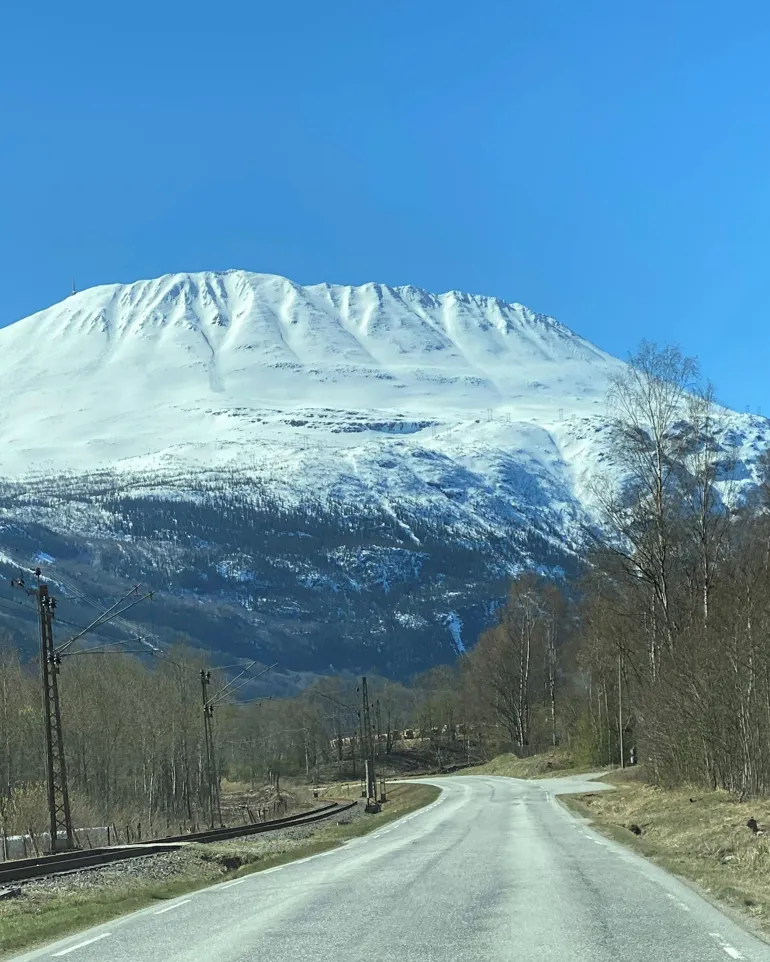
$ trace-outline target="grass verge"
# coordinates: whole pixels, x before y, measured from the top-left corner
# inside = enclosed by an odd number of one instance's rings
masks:
[[[576,764],[571,754],[563,749],[555,749],[522,759],[512,753],[502,754],[483,764],[465,768],[455,773],[457,775],[497,775],[518,778],[539,778],[558,777],[595,771],[596,767],[582,767]]]
[[[770,835],[754,835],[746,824],[749,818],[755,818],[761,827],[770,829],[770,800],[740,801],[724,791],[705,792],[694,788],[664,789],[644,783],[641,770],[626,773],[615,772],[605,779],[615,785],[616,791],[560,796],[559,800],[572,811],[590,819],[597,830],[639,852],[674,874],[693,883],[708,897],[734,910],[751,921],[765,934],[770,934]],[[629,829],[634,824],[643,832],[638,837]]]
[[[80,890],[76,888],[63,891],[46,889],[29,896],[0,902],[0,958],[29,949],[165,900],[215,884],[338,847],[433,801],[440,790],[430,785],[391,785],[388,790],[388,800],[380,813],[348,819],[349,812],[341,813],[339,824],[333,819],[315,824],[305,838],[287,836],[271,841],[269,835],[208,845],[192,844],[184,850],[185,858],[172,877],[165,880],[143,878],[141,874],[102,885],[96,883]],[[227,868],[236,862],[240,863],[237,868]]]

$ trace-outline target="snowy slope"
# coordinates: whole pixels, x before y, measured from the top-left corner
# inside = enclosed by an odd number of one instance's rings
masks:
[[[312,416],[313,441],[339,438],[341,424],[361,428],[359,413],[385,424],[375,433],[411,433],[431,438],[436,420],[446,428],[482,417],[519,425],[522,443],[539,445],[530,425],[543,425],[548,432],[562,417],[601,412],[606,375],[619,363],[550,318],[495,299],[452,292],[438,296],[413,288],[390,288],[379,285],[302,287],[280,277],[232,271],[218,274],[169,275],[156,280],[99,287],[81,293],[0,331],[0,380],[4,400],[12,396],[18,402],[0,407],[0,441],[8,442],[0,474],[14,474],[45,463],[77,470],[170,450],[207,458],[227,447],[302,436],[290,425],[291,416]],[[490,429],[474,432],[480,445],[490,442]],[[499,439],[508,447],[512,431],[506,426]]]
[[[153,569],[175,604],[185,597],[223,605],[267,646],[280,608],[283,639],[304,635],[295,668],[312,648],[320,665],[328,653],[321,623],[336,619],[352,624],[341,659],[350,666],[355,645],[394,649],[396,633],[413,668],[471,643],[504,589],[504,579],[519,566],[568,564],[581,550],[582,525],[590,518],[590,483],[597,473],[614,470],[608,455],[605,394],[609,378],[623,364],[549,317],[494,298],[452,292],[436,295],[412,287],[299,285],[276,275],[230,272],[167,275],[155,280],[93,288],[0,330],[0,551],[70,555],[91,569],[140,578]],[[259,525],[279,538],[265,556],[263,537],[223,525],[220,537],[205,492],[217,490],[260,504]],[[741,485],[753,482],[752,462],[768,441],[767,420],[731,413],[728,440],[739,451]],[[293,523],[303,528],[308,550],[294,552]],[[173,505],[159,514],[146,498]],[[229,515],[250,517],[240,500]],[[44,478],[32,489],[23,479]]]

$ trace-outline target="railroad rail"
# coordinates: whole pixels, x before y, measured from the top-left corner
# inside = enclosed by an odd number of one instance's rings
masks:
[[[111,862],[160,854],[167,851],[178,849],[191,842],[207,843],[254,835],[294,826],[312,823],[352,808],[357,802],[353,801],[345,804],[335,802],[304,812],[260,823],[255,823],[157,839],[135,844],[74,851],[15,860],[0,864],[0,885],[73,872],[87,868],[97,867]]]

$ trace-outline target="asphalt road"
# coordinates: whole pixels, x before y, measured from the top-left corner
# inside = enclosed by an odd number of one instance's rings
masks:
[[[564,810],[554,798],[554,792],[591,790],[580,777],[534,782],[479,776],[436,779],[444,791],[435,803],[340,849],[216,886],[130,915],[18,958],[28,960],[65,958],[68,962],[326,962],[547,962],[723,962],[727,958],[770,962],[770,949],[683,884],[628,850],[596,834]]]

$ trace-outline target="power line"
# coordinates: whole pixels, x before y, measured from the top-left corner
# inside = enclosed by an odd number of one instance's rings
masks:
[[[249,668],[253,666],[256,662],[252,662],[248,667],[238,675],[214,696],[210,701],[211,706],[216,703],[226,696],[234,694],[234,692],[240,689],[250,682],[255,680],[268,672],[278,664],[276,663],[267,667],[251,678],[246,678],[241,684],[234,688],[231,687],[234,681],[241,677]]]
[[[110,619],[107,616],[114,612],[113,617],[116,617],[133,606],[139,601],[133,603],[118,611],[114,610],[122,603],[133,594],[138,592],[139,585],[135,585],[129,592],[104,611],[93,621],[80,632],[59,647],[58,651],[62,652],[89,631],[93,630]],[[144,600],[152,595],[151,591],[142,598],[137,600]]]
[[[315,689],[306,689],[301,693],[301,697],[308,696],[306,697],[316,696],[325,698],[337,706],[342,708],[349,712],[356,712],[357,710],[355,706],[347,705],[335,698],[322,691]]]
[[[14,599],[10,599],[0,598],[0,605],[5,605],[9,610],[13,610],[10,605],[13,604],[15,608],[20,607],[31,613],[35,613],[35,610],[32,606],[28,605],[21,601],[17,601]]]
[[[246,667],[220,690],[211,700],[213,701],[217,700],[225,694],[227,693],[227,689],[229,688],[252,667],[257,664],[258,658],[249,663]]]

